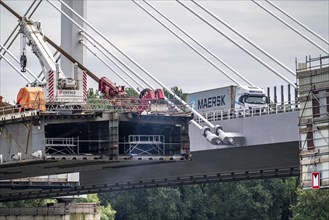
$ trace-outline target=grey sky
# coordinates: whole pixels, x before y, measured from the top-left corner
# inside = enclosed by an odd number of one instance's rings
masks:
[[[186,92],[191,92],[229,85],[233,83],[160,25],[139,8],[131,1],[96,1],[87,1],[87,19],[91,23],[113,42],[166,85],[170,87],[177,85]],[[297,57],[300,62],[304,61],[306,56],[310,55],[314,57],[324,53],[296,34],[250,1],[223,1],[199,1],[206,7],[290,68],[295,71],[295,58]],[[196,17],[174,1],[149,1],[155,6],[218,56],[228,63],[241,73],[249,80],[258,86],[263,87],[285,84],[282,80],[208,26]],[[286,11],[327,40],[329,39],[329,1],[274,1],[274,3]],[[44,1],[32,18],[41,21],[43,32],[59,44],[60,40],[60,14],[48,2]],[[26,84],[22,77],[2,60],[0,66],[0,94],[8,101],[14,100],[20,88]],[[219,28],[248,49],[264,60],[290,80],[294,82],[295,78],[286,71],[274,63],[219,23],[212,19],[188,1],[183,1],[203,15]],[[0,41],[2,45],[17,24],[17,19],[2,7],[0,7]],[[124,84],[112,72],[88,53],[86,66],[99,76],[105,76],[120,84]],[[5,2],[22,15],[33,1],[21,0],[6,0]],[[273,11],[282,18],[304,33],[324,48],[329,49],[327,45],[318,40],[263,1],[259,2]],[[28,67],[35,73],[40,73],[40,66],[37,59],[28,49]],[[19,59],[20,42],[18,38],[10,50]],[[96,83],[89,83],[89,86],[96,87]],[[215,61],[221,67],[225,69],[221,64]],[[109,45],[109,50],[114,51]]]

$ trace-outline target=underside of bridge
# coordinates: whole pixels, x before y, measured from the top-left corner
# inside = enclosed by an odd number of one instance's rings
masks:
[[[34,187],[29,186],[28,183],[20,184],[9,182],[5,183],[1,186],[0,201],[16,200],[38,198],[45,198],[112,191],[136,189],[173,186],[216,182],[245,180],[282,177],[299,176],[299,161],[298,157],[299,149],[299,141],[295,141],[287,143],[282,143],[253,146],[202,151],[193,152],[193,161],[187,161],[168,163],[157,163],[141,164],[134,166],[119,163],[113,167],[106,164],[101,164],[94,166],[94,170],[80,172],[80,185],[60,186],[35,185]]]

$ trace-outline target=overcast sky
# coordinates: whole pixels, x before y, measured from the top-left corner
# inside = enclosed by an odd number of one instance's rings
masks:
[[[105,35],[115,44],[168,87],[177,86],[187,93],[235,84],[231,81],[159,24],[132,2],[127,0],[104,0],[100,1],[95,0],[87,2],[87,20]],[[285,26],[251,1],[213,1],[199,1],[204,6],[294,71],[295,71],[295,57],[300,62],[304,61],[306,56],[310,55],[314,57],[325,54],[320,50]],[[153,5],[191,35],[203,44],[254,84],[265,89],[269,86],[278,86],[286,83],[218,33],[175,1],[150,1]],[[298,1],[272,1],[277,5],[321,36],[329,41],[329,1]],[[32,18],[41,21],[43,32],[60,45],[60,14],[47,1],[43,1]],[[2,59],[0,65],[0,95],[4,96],[6,101],[14,101],[20,88],[26,84],[25,80]],[[263,55],[257,50],[216,21],[191,2],[185,0],[184,3],[191,7],[240,44],[254,53],[291,81],[295,82],[295,77]],[[2,45],[18,23],[16,18],[0,6],[0,41]],[[121,85],[125,84],[104,65],[89,53],[85,65],[100,77],[105,76]],[[313,40],[322,47],[329,50],[329,46],[319,40],[264,1],[258,2],[268,8]],[[20,14],[23,15],[33,1],[25,0],[5,0],[5,2]],[[28,47],[28,67],[37,75],[41,70],[37,59]],[[19,37],[10,49],[19,59],[20,43]],[[207,55],[211,59],[230,74],[233,74],[221,64]],[[90,79],[89,86],[96,88],[96,84]],[[115,51],[111,46],[103,44],[111,51]],[[246,84],[235,76],[231,75],[242,84]],[[159,87],[153,82],[154,87]],[[53,2],[59,5],[58,1]]]

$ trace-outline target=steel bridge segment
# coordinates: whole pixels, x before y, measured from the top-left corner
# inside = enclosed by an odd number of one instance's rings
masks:
[[[246,140],[244,146],[251,146],[267,144],[276,144],[289,142],[294,141],[299,141],[298,119],[299,111],[289,111],[273,114],[259,115],[251,117],[240,118],[236,118],[227,120],[214,121],[214,124],[220,124],[224,130],[228,130],[234,132],[241,133],[245,136]],[[231,146],[222,145],[216,146],[212,145],[201,138],[197,138],[199,134],[198,130],[191,127],[189,131],[191,139],[191,152],[226,148]]]
[[[151,155],[111,154],[109,126],[116,117],[117,113],[103,111],[102,114],[97,113],[75,115],[71,114],[60,115],[54,114],[46,114],[38,112],[32,115],[28,115],[27,112],[23,112],[18,116],[7,118],[0,122],[1,159],[0,164],[0,180],[4,180],[74,172],[82,170],[91,170],[114,166],[132,166],[147,163],[159,163],[186,160],[190,153],[179,155],[173,153],[176,148],[181,146],[180,140],[173,138],[161,144],[166,145],[164,154],[159,152]],[[139,115],[131,113],[119,113],[118,119],[120,123],[113,134],[114,137],[118,136],[118,131],[124,137],[131,133],[135,126],[140,126],[154,129],[157,131],[166,135],[178,136],[184,126],[184,138],[188,139],[188,123],[190,116],[143,115]],[[81,136],[80,139],[73,138],[65,138],[68,131],[71,136]],[[86,132],[99,134],[101,136],[94,136],[90,139]],[[127,143],[117,142],[122,147],[126,147]],[[139,129],[139,136],[147,131]],[[37,151],[40,152],[39,156],[33,156]],[[34,121],[38,124],[35,126],[30,126]],[[20,132],[12,132],[13,129],[19,130]],[[26,140],[31,140],[25,147]],[[19,157],[14,159],[13,156],[19,154]],[[22,122],[26,122],[29,126],[25,126]],[[168,130],[161,130],[163,126]],[[64,138],[53,138],[60,136]],[[60,132],[52,134],[50,132]],[[31,127],[33,130],[27,130]],[[46,154],[42,154],[48,151],[50,151]]]
[[[85,158],[73,159],[67,158],[63,159],[59,158],[48,160],[36,160],[27,162],[6,164],[1,166],[0,176],[0,180],[7,180],[39,176],[47,175],[60,174],[85,171],[91,171],[103,169],[111,169],[115,167],[121,168],[125,167],[140,166],[144,164],[165,163],[173,162],[176,160],[160,160],[160,157],[151,156],[141,160],[128,158],[119,158],[116,160],[103,159],[98,156],[90,156],[87,160],[85,155]],[[148,159],[152,157],[152,160]]]
[[[106,169],[90,172],[80,172],[80,181],[81,185],[87,185],[109,183],[130,182],[156,179],[185,178],[193,176],[198,176],[231,173],[239,173],[248,177],[248,173],[261,172],[261,170],[269,170],[273,171],[282,169],[287,170],[293,169],[298,170],[299,165],[298,154],[299,150],[298,145],[298,141],[293,142],[253,146],[237,148],[231,148],[193,152],[193,160],[188,162],[175,163],[169,164],[156,164],[149,166],[141,166],[128,168],[118,168]]]
[[[299,168],[292,168],[290,169],[260,170],[259,172],[253,172],[229,173],[195,176],[173,178],[167,179],[169,178],[162,179],[132,182],[114,183],[106,183],[98,185],[92,185],[72,187],[40,187],[28,188],[25,192],[23,187],[17,187],[17,190],[12,189],[5,194],[0,194],[0,201],[5,202],[26,199],[48,198],[77,195],[96,193],[101,193],[117,191],[123,191],[163,187],[177,187],[185,185],[203,184],[221,182],[226,182],[257,179],[280,178],[299,176]]]
[[[157,163],[161,161],[144,161],[136,166],[132,166],[131,162],[123,163],[116,163],[111,165],[98,161],[90,161],[85,163],[62,161],[52,167],[51,173],[80,171],[80,186],[76,187],[59,189],[28,189],[21,191],[13,189],[9,191],[8,187],[0,191],[0,200],[26,198],[49,197],[55,196],[80,194],[132,189],[190,184],[224,181],[229,181],[270,177],[299,176],[299,139],[297,123],[298,117],[298,111],[269,115],[264,115],[246,118],[241,118],[219,121],[223,127],[236,131],[242,131],[246,134],[248,146],[216,146],[209,144],[206,140],[198,138],[200,135],[198,129],[190,128],[191,148],[193,157],[192,161],[172,163]],[[31,170],[37,169],[40,165],[35,165]],[[13,172],[10,178],[17,178]],[[22,167],[27,170],[29,167]]]
[[[298,117],[298,111],[269,115],[263,115],[255,117],[233,119],[216,122],[221,124],[224,128],[236,132],[243,133],[246,137],[246,144],[242,147],[233,147],[239,149],[237,152],[252,148],[247,146],[254,146],[292,142],[299,141],[299,137],[297,125]],[[70,172],[78,172],[86,169],[87,164],[89,170],[101,168],[108,163],[119,162],[115,160],[111,162],[110,158],[105,158],[100,155],[50,155],[43,159],[34,159],[30,161],[8,162],[1,164],[0,179],[4,180],[9,179],[21,178]],[[191,150],[195,158],[196,152],[205,152],[215,150],[219,150],[227,148],[232,148],[231,145],[220,145],[218,146],[212,145],[204,139],[200,137],[200,130],[190,125],[189,134],[191,138]],[[120,164],[130,161],[141,159],[139,162],[144,163],[144,160],[161,160],[161,157],[153,156],[149,158],[143,158],[139,156],[134,158],[124,154],[121,158]],[[69,120],[75,123],[77,119],[61,118],[59,119],[52,119],[52,124],[60,123],[63,119],[67,124]],[[157,116],[149,122],[161,120],[161,116]],[[281,153],[285,151],[278,149],[277,153]],[[143,121],[144,116],[140,116]],[[232,164],[236,162],[231,161]],[[23,164],[26,166],[21,166]]]
[[[235,148],[231,148],[193,152],[194,157],[192,161],[186,162],[133,166],[103,167],[102,169],[80,172],[80,186],[57,188],[50,189],[40,187],[31,189],[27,188],[12,187],[11,189],[3,188],[0,191],[0,201],[15,200],[37,198],[45,198],[72,195],[95,193],[135,189],[175,186],[216,182],[222,182],[244,180],[282,177],[299,176],[298,141],[292,142],[254,146]]]

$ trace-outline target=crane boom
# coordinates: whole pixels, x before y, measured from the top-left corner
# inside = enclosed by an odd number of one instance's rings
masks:
[[[28,40],[27,44],[30,46],[33,52],[38,58],[41,64],[43,69],[50,71],[51,70],[56,70],[56,62],[51,52],[44,42],[43,37],[41,30],[41,23],[37,21],[29,20],[26,18],[24,16],[20,22],[20,27],[21,27],[20,31]],[[62,72],[60,68],[59,69],[59,78],[67,78]],[[46,76],[46,80],[48,81],[47,73]]]
[[[67,78],[65,74],[61,70],[59,66],[56,62],[53,56],[50,52],[45,42],[47,42],[57,50],[69,60],[75,64],[82,70],[83,70],[83,74],[87,74],[89,76],[97,82],[99,86],[99,91],[104,94],[105,98],[120,97],[127,97],[123,86],[118,86],[112,81],[105,77],[98,77],[66,52],[59,46],[41,32],[41,27],[40,22],[36,22],[25,18],[21,16],[1,0],[0,1],[0,5],[4,6],[10,12],[19,19],[22,26],[20,31],[30,40],[30,46],[32,41],[35,46],[32,45],[32,51],[36,54],[40,61],[47,82],[49,82],[49,76],[56,72],[55,77],[58,76],[54,81],[58,81],[58,88],[63,90],[68,89],[72,90],[73,89],[81,90],[80,81],[83,81],[82,85],[86,85],[85,76],[81,77],[84,79],[77,82],[70,78]],[[62,95],[63,93],[72,95],[76,95],[77,92],[71,91],[60,91]],[[83,88],[83,95],[86,99],[86,88]],[[162,96],[159,97],[156,95],[155,99],[162,99]],[[149,99],[150,98],[142,95],[141,98]],[[22,59],[26,64],[26,59]],[[163,90],[161,93],[157,92],[156,94],[162,94]],[[79,94],[82,92],[78,92]]]
[[[44,91],[48,100],[52,102],[54,101],[65,102],[72,102],[72,100],[83,100],[87,98],[86,95],[87,85],[86,83],[87,77],[83,76],[87,73],[79,74],[77,69],[75,67],[74,78],[67,77],[63,72],[53,56],[51,52],[45,42],[44,37],[41,30],[41,23],[37,21],[34,21],[23,16],[20,22],[20,32],[24,38],[28,39],[27,40],[26,44],[31,47],[32,50],[39,60],[44,75],[46,80],[46,85],[42,87],[44,87]],[[24,52],[21,57],[25,57]],[[24,64],[22,69],[24,71]]]
[[[49,38],[45,35],[43,35],[44,41],[48,42],[48,43],[63,55],[69,60],[73,63],[76,63],[80,69],[86,71],[86,74],[96,81],[97,82],[101,79],[95,75],[95,74],[82,64],[73,57],[70,55],[63,49],[54,42]]]

